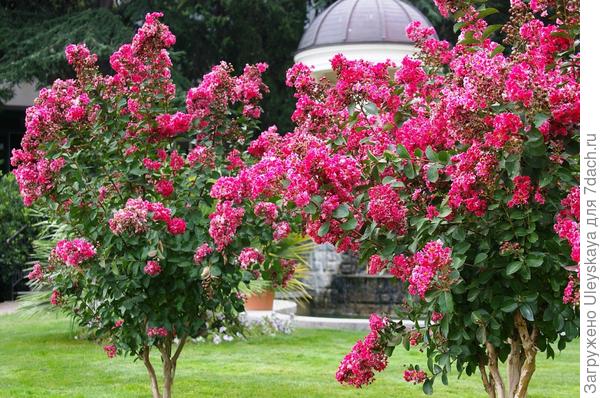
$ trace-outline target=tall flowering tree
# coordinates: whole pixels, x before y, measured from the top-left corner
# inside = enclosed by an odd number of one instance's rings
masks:
[[[283,138],[266,131],[250,147],[249,153],[261,160],[240,172],[235,181],[250,202],[280,196],[291,213],[301,217],[303,228],[318,243],[332,243],[341,251],[357,251],[370,274],[389,273],[407,290],[406,298],[395,314],[371,316],[371,332],[343,359],[336,375],[337,381],[360,387],[372,382],[375,373],[383,370],[396,345],[423,350],[427,356],[426,364],[413,364],[403,373],[407,382],[422,383],[424,392],[431,393],[436,379],[445,384],[452,369],[470,376],[478,371],[489,397],[525,397],[540,351],[551,357],[578,336],[579,185],[579,18],[578,1],[512,1],[508,24],[490,26],[484,18],[498,11],[478,1],[436,0],[442,15],[454,17],[460,37],[456,47],[434,38],[434,30],[412,23],[406,32],[421,50],[415,56],[379,64],[348,60],[339,54],[331,60],[337,81],[315,80],[307,66],[299,64],[288,70],[287,82],[296,89],[297,106],[292,118],[297,127]],[[508,378],[501,376],[500,363],[508,364]],[[503,45],[490,39],[495,33],[504,37]],[[412,320],[404,324],[391,318]]]
[[[109,59],[115,74],[101,75],[96,65],[97,58],[83,44],[66,47],[66,58],[76,71],[76,80],[57,80],[51,88],[43,89],[26,116],[27,131],[20,150],[13,151],[12,164],[26,206],[36,202],[68,226],[71,239],[59,241],[46,264],[36,264],[29,278],[53,288],[51,303],[62,307],[103,342],[109,358],[119,354],[135,356],[145,364],[150,377],[153,397],[171,397],[176,364],[187,339],[206,334],[210,329],[236,323],[237,313],[243,310],[243,298],[238,289],[240,283],[261,277],[283,285],[294,272],[294,261],[266,256],[291,230],[278,203],[266,201],[246,209],[239,194],[226,176],[245,166],[244,151],[251,136],[258,134],[257,121],[261,114],[259,102],[268,90],[260,78],[267,64],[248,65],[238,77],[227,63],[218,65],[187,93],[185,110],[178,110],[174,101],[175,87],[170,78],[171,63],[167,50],[176,39],[160,20],[161,13],[149,14],[130,44],[123,45]],[[155,347],[160,353],[164,383],[161,391],[150,353]]]

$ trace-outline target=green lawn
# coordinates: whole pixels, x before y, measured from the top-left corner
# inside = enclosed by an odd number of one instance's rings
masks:
[[[422,397],[421,388],[402,381],[403,364],[422,362],[422,356],[399,349],[391,359],[390,367],[377,377],[375,384],[361,390],[341,386],[334,379],[335,370],[342,357],[363,333],[298,329],[291,336],[263,337],[219,345],[191,344],[185,349],[179,362],[174,390],[175,397],[222,397],[233,398],[274,397],[278,398],[295,397]],[[0,398],[39,397],[86,397],[148,397],[147,378],[143,365],[128,358],[107,359],[101,347],[87,341],[74,340],[68,320],[51,316],[33,319],[23,319],[13,315],[0,316]],[[531,387],[529,398],[570,398],[579,396],[578,344],[574,343],[554,361],[540,359]],[[449,387],[436,383],[434,396],[442,398],[453,397],[485,397],[478,376],[459,380],[451,378]]]

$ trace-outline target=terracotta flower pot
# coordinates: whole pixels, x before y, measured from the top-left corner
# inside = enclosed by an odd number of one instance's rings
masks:
[[[273,309],[273,305],[275,293],[271,290],[268,290],[256,295],[252,295],[248,296],[245,302],[245,309],[248,311],[252,310],[257,311],[270,311]]]

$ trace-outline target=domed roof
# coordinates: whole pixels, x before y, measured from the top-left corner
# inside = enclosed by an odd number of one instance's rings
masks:
[[[405,28],[413,21],[420,21],[423,26],[432,26],[431,22],[414,6],[402,0],[338,0],[316,17],[306,30],[300,42],[298,49],[300,51],[315,47],[335,44],[380,43],[385,42],[394,43],[413,44],[406,35]]]

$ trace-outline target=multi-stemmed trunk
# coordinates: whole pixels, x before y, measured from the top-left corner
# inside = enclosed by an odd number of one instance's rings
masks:
[[[171,336],[168,336],[163,343],[156,345],[161,355],[161,359],[163,371],[163,380],[162,393],[159,384],[157,375],[150,359],[150,346],[145,346],[141,354],[141,357],[148,372],[150,380],[152,395],[153,398],[172,398],[172,389],[175,376],[177,361],[186,341],[186,336],[182,337],[174,353],[172,353],[172,341]]]
[[[479,367],[484,387],[490,398],[525,398],[527,394],[527,390],[532,376],[535,370],[535,361],[537,350],[535,343],[538,334],[538,330],[534,325],[530,329],[520,313],[516,312],[514,318],[514,331],[513,335],[509,340],[511,347],[511,351],[507,362],[507,382],[505,383],[498,366],[498,358],[495,347],[489,342],[486,342],[486,357],[482,357],[480,361]]]

